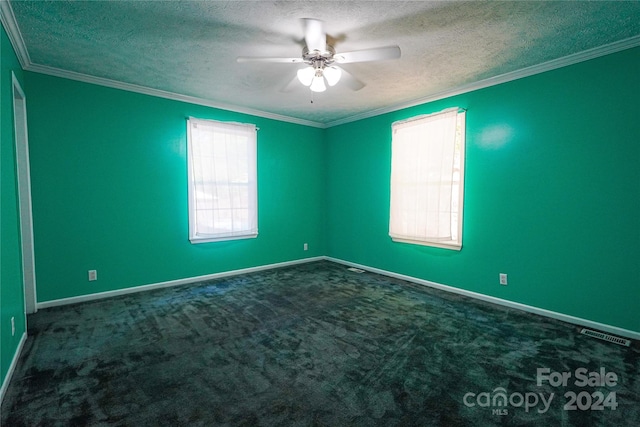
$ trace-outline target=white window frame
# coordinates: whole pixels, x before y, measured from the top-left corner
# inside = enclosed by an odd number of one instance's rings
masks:
[[[189,239],[192,244],[252,238],[256,238],[258,234],[257,183],[257,129],[255,125],[249,124],[200,119],[190,117],[187,122],[188,207],[189,211]],[[230,144],[246,142],[245,158],[216,156],[211,154],[238,153],[229,149]],[[231,215],[223,221],[220,217],[223,211]],[[240,135],[239,140],[231,139],[236,134]],[[203,155],[203,149],[208,150],[209,156]],[[238,211],[246,211],[246,217]],[[205,181],[204,174],[211,178]],[[232,197],[233,188],[237,189]]]
[[[456,107],[432,114],[415,117],[410,119],[392,123],[392,175],[390,209],[389,234],[393,241],[461,251],[463,232],[464,182],[465,150],[465,133],[466,111]],[[401,161],[399,138],[394,146],[394,139],[398,130],[402,133],[402,126],[410,122],[414,125],[419,125],[440,114],[457,112],[456,133],[453,148],[447,140],[446,147],[454,149],[453,164],[450,184],[451,188],[451,201],[450,206],[445,207],[443,212],[450,210],[449,226],[450,231],[448,236],[427,236],[423,229],[416,225],[419,220],[411,221],[412,215],[420,215],[422,220],[428,215],[426,211],[431,209],[417,210],[400,202],[401,196],[397,196],[401,191],[403,185],[418,185],[422,187],[422,191],[426,192],[427,185],[434,185],[423,183],[398,183],[398,178],[394,179],[394,171],[398,171],[402,168],[411,167]],[[424,134],[424,141],[428,144],[429,135]],[[411,153],[414,158],[420,154]],[[426,155],[424,150],[422,155]]]

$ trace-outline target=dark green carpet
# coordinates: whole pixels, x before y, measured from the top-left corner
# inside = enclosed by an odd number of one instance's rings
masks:
[[[45,310],[29,317],[29,338],[2,406],[2,426],[73,425],[157,426],[161,425],[228,426],[480,426],[485,425],[586,426],[640,426],[640,351],[578,335],[574,326],[369,273],[359,274],[348,271],[345,266],[328,262],[317,262],[290,267]],[[597,372],[602,367],[618,376],[617,386],[579,386],[574,384],[576,368]],[[536,385],[536,369],[546,367],[555,372],[572,372],[567,386]],[[611,409],[611,398],[601,411],[590,406],[599,399],[598,391],[605,397],[615,392],[617,408]],[[581,395],[580,408],[565,410],[567,391]],[[507,407],[492,403],[501,386],[507,397]],[[534,396],[548,399],[551,392],[555,395],[546,412],[542,401],[533,406]],[[530,400],[530,409],[520,399]]]

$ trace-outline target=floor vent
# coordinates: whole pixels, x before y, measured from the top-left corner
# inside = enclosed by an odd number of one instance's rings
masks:
[[[625,346],[629,347],[632,341],[629,340],[603,333],[592,330],[582,328],[581,333],[582,334],[603,340]]]
[[[354,267],[351,267],[347,269],[347,270],[357,273],[362,273],[366,270],[359,269]]]

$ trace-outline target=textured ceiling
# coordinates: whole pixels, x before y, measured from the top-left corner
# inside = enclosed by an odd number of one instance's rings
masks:
[[[340,121],[372,111],[409,103],[486,79],[640,35],[640,2],[534,2],[328,1],[10,1],[31,65],[64,70],[193,97],[242,110],[256,110],[324,124]],[[302,47],[302,17],[324,20],[326,32],[337,40],[335,50],[341,52],[398,44],[402,51],[402,59],[378,62],[345,64],[344,68],[366,83],[366,87],[356,93],[340,84],[314,96],[313,104],[308,88],[301,86],[288,94],[280,91],[294,76],[300,65],[288,64],[236,63],[236,56],[300,56]]]

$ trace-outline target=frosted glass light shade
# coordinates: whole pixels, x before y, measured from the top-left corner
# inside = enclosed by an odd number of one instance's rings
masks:
[[[327,80],[327,82],[329,86],[333,86],[338,83],[341,77],[341,69],[332,66],[330,67],[326,67],[324,70],[324,76]]]
[[[323,92],[326,90],[326,86],[322,74],[318,75],[316,74],[310,86],[311,91],[316,92]]]
[[[306,68],[298,70],[297,73],[298,80],[304,85],[306,86],[310,86],[311,85],[315,75],[315,69],[312,67],[306,67]]]

